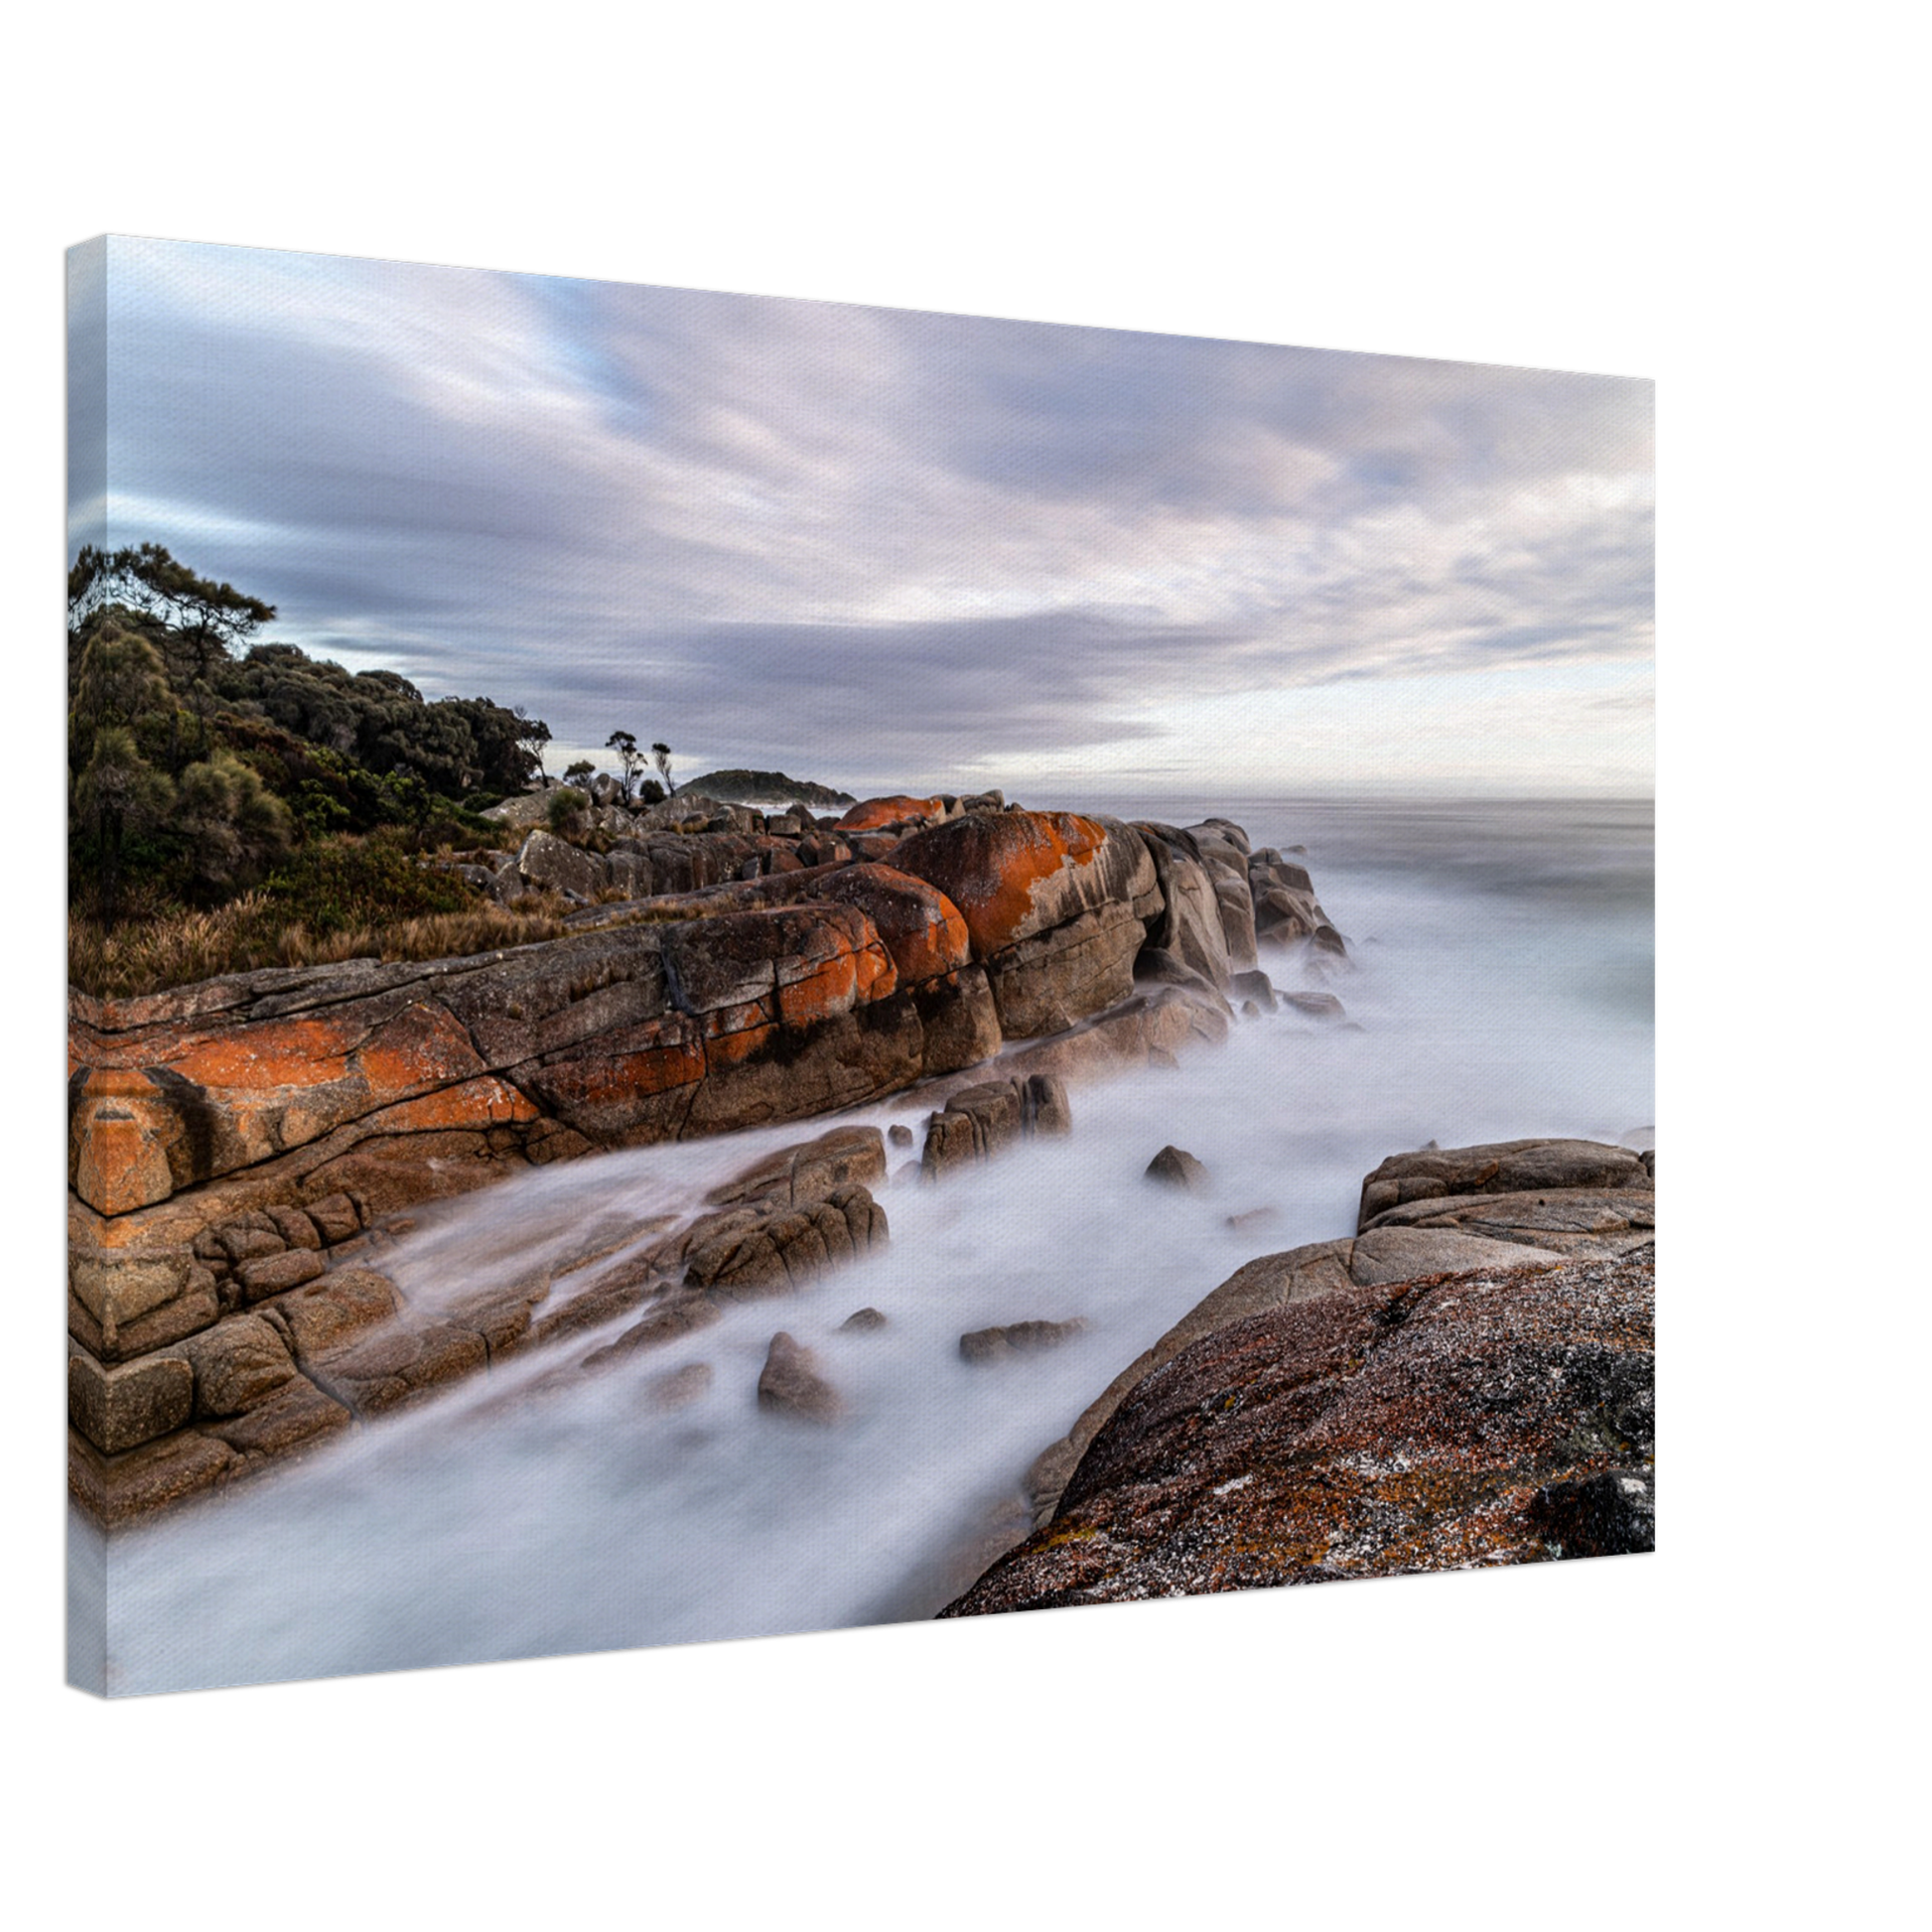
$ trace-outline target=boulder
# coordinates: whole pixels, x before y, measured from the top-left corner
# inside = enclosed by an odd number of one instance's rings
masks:
[[[967,813],[904,839],[894,854],[894,869],[926,881],[957,907],[967,927],[974,958],[986,966],[1005,1035],[1016,1039],[1061,1030],[1130,996],[1133,959],[1145,937],[1145,921],[1163,902],[1147,844],[1129,828],[1071,814],[1011,811]]]
[[[757,1387],[758,1403],[760,1410],[822,1425],[838,1421],[844,1406],[834,1387],[821,1376],[817,1356],[782,1330],[773,1335]]]
[[[888,1325],[888,1317],[876,1308],[866,1307],[855,1311],[839,1324],[839,1332],[871,1332]]]
[[[591,899],[611,882],[603,860],[544,829],[530,831],[517,857],[517,876],[521,890],[532,892],[554,892],[582,899]]]
[[[1217,992],[1226,992],[1233,969],[1216,887],[1193,836],[1173,827],[1150,821],[1137,821],[1134,828],[1144,839],[1154,864],[1164,902],[1161,912],[1148,925],[1148,943],[1173,957],[1206,981]],[[1253,964],[1251,949],[1245,964]]]
[[[1086,1330],[1088,1324],[1082,1317],[1057,1321],[1034,1319],[967,1332],[959,1336],[960,1357],[968,1363],[983,1364],[1057,1346]]]
[[[482,816],[514,829],[523,829],[544,825],[547,821],[551,791],[545,789],[519,794],[502,800],[498,804],[485,808]]]
[[[1195,1341],[1136,1385],[1081,1456],[1050,1519],[941,1614],[961,1615],[1647,1550],[1653,1541],[1654,1442],[1653,1341],[1654,1253],[1548,1268],[1501,1268],[1329,1293],[1242,1320]]]
[[[957,1169],[991,1160],[1024,1138],[1035,1136],[1058,1137],[1071,1133],[1071,1109],[1064,1082],[1052,1074],[1036,1073],[1008,1080],[982,1083],[957,1090],[948,1099],[944,1108],[928,1118],[921,1168],[922,1176],[930,1180]]]
[[[691,1255],[684,1278],[686,1288],[705,1290],[718,1299],[744,1300],[790,1293],[834,1268],[864,1257],[889,1241],[888,1217],[865,1186],[845,1183],[803,1209],[774,1204],[758,1211],[747,1226],[708,1241]]]
[[[199,1420],[229,1418],[251,1409],[296,1377],[297,1370],[282,1332],[259,1314],[244,1313],[231,1316],[182,1343],[180,1352],[192,1367],[194,1382],[194,1414]]]
[[[1326,1022],[1339,1022],[1346,1018],[1345,1010],[1339,1000],[1332,995],[1318,992],[1296,991],[1282,993],[1278,996],[1281,1003],[1307,1016]]]
[[[1619,1146],[1586,1141],[1541,1139],[1449,1149],[1431,1148],[1387,1158],[1363,1180],[1357,1231],[1365,1230],[1379,1213],[1412,1201],[1483,1194],[1514,1194],[1561,1189],[1652,1188],[1653,1178],[1641,1156]]]
[[[1053,1508],[1059,1489],[1045,1477],[1053,1469],[1062,1482],[1121,1401],[1151,1373],[1199,1340],[1260,1313],[1353,1288],[1383,1285],[1434,1273],[1486,1267],[1508,1269],[1561,1263],[1561,1254],[1451,1233],[1401,1230],[1303,1246],[1252,1260],[1213,1291],[1116,1376],[1079,1417],[1065,1439],[1035,1463],[1032,1481],[1035,1507],[1043,1515]]]
[[[1256,969],[1233,973],[1230,982],[1230,993],[1233,997],[1253,1001],[1264,1012],[1274,1011],[1278,998],[1269,975]]]
[[[773,1153],[705,1195],[708,1204],[725,1206],[756,1201],[775,1201],[794,1207],[824,1198],[840,1186],[851,1183],[870,1187],[884,1181],[887,1172],[885,1145],[878,1127],[853,1125],[834,1129],[810,1141]]]
[[[1189,1192],[1203,1191],[1210,1185],[1209,1175],[1203,1164],[1190,1153],[1170,1145],[1165,1147],[1153,1158],[1145,1172],[1145,1178],[1167,1186]]]
[[[670,924],[663,935],[663,967],[670,996],[681,1012],[710,1020],[713,1038],[762,1029],[766,1035],[780,1023],[799,1029],[897,991],[897,971],[871,920],[856,908],[842,905],[806,904],[772,906]]]
[[[815,884],[814,896],[818,899],[850,905],[863,912],[893,960],[897,984],[908,987],[958,970],[972,962],[971,939],[963,916],[942,892],[898,868],[875,864],[857,864],[834,871]]]
[[[1313,896],[1311,882],[1306,868],[1292,863],[1272,848],[1264,848],[1250,855],[1247,868],[1258,944],[1278,947],[1325,933],[1319,943],[1326,952],[1344,953],[1346,949]]]
[[[945,803],[939,796],[922,797],[897,794],[856,803],[836,821],[838,830],[849,833],[869,831],[909,821],[923,822],[945,817]]]

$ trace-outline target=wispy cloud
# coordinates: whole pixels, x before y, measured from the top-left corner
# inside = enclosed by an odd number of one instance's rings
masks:
[[[1650,386],[1642,382],[117,238],[109,245],[107,489],[114,540],[148,537],[279,604],[282,634],[350,662],[396,664],[433,692],[482,690],[544,714],[565,745],[595,746],[616,723],[686,747],[695,761],[782,763],[855,784],[972,768],[1043,769],[1054,753],[1106,746],[1148,759],[1189,701],[1398,678],[1465,677],[1472,691],[1558,667],[1642,660],[1651,654]],[[1214,748],[1168,742],[1159,762],[1203,772]],[[75,466],[75,495],[100,483]]]

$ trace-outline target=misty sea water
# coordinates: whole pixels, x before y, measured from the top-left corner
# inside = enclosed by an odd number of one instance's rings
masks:
[[[1289,1011],[1234,1025],[1227,1046],[1073,1090],[1074,1134],[930,1188],[901,1167],[879,1192],[893,1224],[890,1247],[796,1298],[749,1305],[622,1372],[533,1388],[607,1335],[513,1361],[423,1409],[368,1425],[316,1459],[108,1542],[104,1583],[108,1690],[122,1694],[796,1631],[932,1613],[958,1584],[946,1562],[1014,1501],[1025,1467],[1139,1351],[1253,1256],[1352,1232],[1361,1176],[1390,1152],[1551,1134],[1654,1145],[1654,814],[1648,799],[1104,798],[1043,790],[1024,800],[1188,823],[1214,813],[1245,825],[1256,846],[1305,847],[1318,898],[1349,943],[1349,960],[1264,952],[1276,984],[1334,992],[1353,1025],[1336,1028]],[[682,1200],[765,1151],[816,1130],[793,1128],[591,1158],[424,1211],[392,1259],[400,1284],[418,1304],[473,1291],[597,1218]],[[782,1327],[817,1351],[850,1410],[839,1429],[807,1430],[757,1411],[755,1385],[771,1333]],[[989,1323],[1077,1315],[1091,1325],[1066,1347],[992,1369],[960,1361],[957,1335]],[[1197,1155],[1213,1178],[1207,1195],[1178,1197],[1142,1181],[1147,1160],[1169,1141]],[[701,1360],[714,1371],[703,1398],[669,1415],[643,1400],[643,1381]],[[845,1316],[867,1305],[889,1316],[877,1333],[840,1333]],[[919,1108],[886,1104],[847,1118],[918,1125]]]

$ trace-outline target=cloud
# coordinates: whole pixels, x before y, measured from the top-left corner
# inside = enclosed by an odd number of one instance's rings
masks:
[[[1650,390],[1644,382],[117,238],[108,249],[106,482],[114,541],[152,538],[279,606],[279,634],[351,663],[391,663],[432,691],[483,691],[546,716],[564,746],[599,746],[614,723],[674,742],[699,762],[810,765],[853,783],[1173,737],[1172,717],[1191,699],[1449,674],[1476,682],[1651,654]],[[1201,770],[1211,748],[1171,743],[1164,761]],[[75,504],[102,481],[75,458]]]

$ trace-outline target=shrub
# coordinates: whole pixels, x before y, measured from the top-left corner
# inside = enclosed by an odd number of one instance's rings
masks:
[[[401,833],[386,829],[361,837],[345,835],[313,839],[279,864],[263,885],[267,899],[317,934],[342,933],[357,927],[376,928],[400,919],[468,910],[479,902],[472,889],[450,873],[425,865],[411,854]]]

